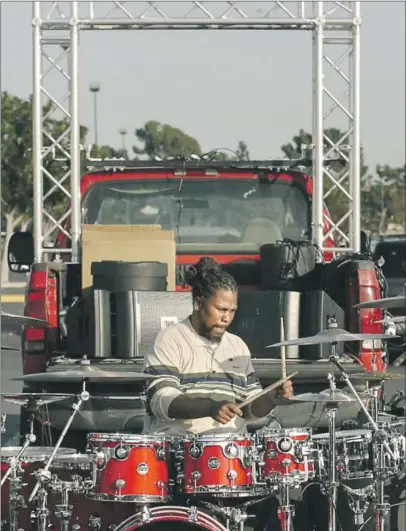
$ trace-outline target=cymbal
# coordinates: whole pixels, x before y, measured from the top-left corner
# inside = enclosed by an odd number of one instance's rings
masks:
[[[13,380],[37,383],[79,382],[86,380],[90,380],[94,383],[113,383],[117,382],[124,383],[129,383],[141,380],[149,380],[159,378],[157,376],[134,372],[121,372],[109,371],[90,365],[84,365],[74,369],[70,369],[65,371],[58,371],[41,373],[21,376],[13,379]]]
[[[364,302],[354,305],[354,308],[379,308],[383,309],[396,308],[404,308],[406,304],[406,294],[401,295],[396,297],[391,297],[369,301]]]
[[[1,350],[4,351],[2,350],[12,351],[16,351],[20,352],[21,350],[21,348],[20,347],[16,347],[1,345]]]
[[[346,403],[355,402],[356,400],[353,396],[346,393],[342,391],[337,390],[333,393],[329,388],[319,393],[308,393],[300,394],[295,396],[291,399],[292,401],[307,402],[313,402],[329,404],[330,403]]]
[[[23,407],[38,408],[46,404],[68,399],[74,399],[76,395],[72,394],[48,393],[22,393],[10,394],[2,393],[1,396],[3,400],[9,402],[17,404]]]
[[[387,373],[369,372],[364,373],[359,373],[351,374],[350,379],[358,380],[373,381],[391,380],[404,379],[406,375],[398,373]]]
[[[21,315],[17,315],[1,312],[1,328],[2,332],[11,333],[17,334],[17,335],[21,333],[21,327],[26,326],[30,327],[43,328],[47,328],[49,325],[47,321]]]
[[[395,323],[402,324],[406,324],[406,316],[395,316],[393,317],[387,317],[384,319],[380,320],[376,320],[375,323],[391,324],[392,323],[397,324]]]
[[[266,346],[265,348],[270,348],[284,346],[327,344],[332,344],[340,342],[362,341],[367,340],[392,339],[397,336],[386,334],[353,334],[343,329],[337,328],[332,328],[320,331],[316,335],[308,337],[289,340]]]

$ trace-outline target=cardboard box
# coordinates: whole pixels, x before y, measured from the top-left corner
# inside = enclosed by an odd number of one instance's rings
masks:
[[[167,290],[176,291],[176,245],[174,231],[165,231],[156,225],[84,225],[82,229],[82,289],[92,286],[91,263],[106,260],[112,260],[133,262],[146,261],[156,261],[168,264]]]

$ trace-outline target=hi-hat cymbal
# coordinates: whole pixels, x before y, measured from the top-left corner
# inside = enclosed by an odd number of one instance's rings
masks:
[[[364,302],[354,305],[354,308],[379,308],[383,309],[398,308],[405,308],[406,302],[406,295],[405,294],[395,297],[391,297],[369,301]]]
[[[355,402],[356,400],[353,396],[346,393],[342,391],[337,390],[333,393],[329,388],[319,393],[307,393],[296,395],[292,399],[292,401],[307,402],[313,402],[329,404],[340,403],[346,403]]]
[[[25,393],[7,394],[5,393],[1,395],[3,400],[9,402],[17,404],[21,406],[36,409],[46,404],[68,399],[74,399],[75,395],[71,394],[49,393]]]
[[[134,372],[123,372],[107,371],[91,365],[84,365],[74,369],[70,369],[65,371],[58,371],[41,373],[21,376],[13,379],[13,380],[37,383],[79,382],[86,380],[96,383],[130,383],[135,381],[155,379],[159,377],[157,376]]]
[[[380,320],[376,320],[375,323],[390,324],[392,323],[397,324],[405,324],[406,322],[406,316],[396,316],[392,317],[387,317],[384,319]]]
[[[39,328],[47,328],[49,325],[47,321],[21,315],[17,315],[1,312],[1,332],[11,333],[19,335],[21,332],[21,327],[25,326]]]
[[[399,379],[404,379],[406,375],[398,373],[390,373],[367,372],[363,373],[359,373],[351,374],[350,379],[358,380],[371,381],[396,380]]]
[[[266,346],[265,348],[270,348],[284,346],[316,345],[321,344],[332,344],[340,342],[362,341],[367,340],[392,339],[397,336],[386,334],[353,334],[343,329],[337,328],[332,328],[323,330],[313,336],[289,340]]]
[[[20,352],[21,350],[21,348],[20,347],[16,347],[1,345],[1,350],[10,351],[16,351]]]

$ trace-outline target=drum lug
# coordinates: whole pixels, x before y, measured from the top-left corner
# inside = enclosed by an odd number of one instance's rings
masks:
[[[101,517],[96,514],[93,514],[89,516],[88,523],[88,528],[93,531],[99,531],[101,528],[102,523],[101,521]]]
[[[195,506],[191,506],[189,509],[189,516],[188,518],[189,522],[196,523],[197,523],[198,519],[198,514],[197,507]]]
[[[149,523],[150,519],[150,512],[148,506],[144,505],[142,508],[141,513],[141,518],[143,523]]]

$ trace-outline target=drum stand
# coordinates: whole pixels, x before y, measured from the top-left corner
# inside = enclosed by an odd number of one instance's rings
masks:
[[[34,522],[36,521],[38,531],[48,531],[49,527],[48,522],[49,511],[47,506],[48,496],[46,489],[45,490],[42,486],[39,490],[37,497],[37,506],[35,510],[31,514],[31,521]]]
[[[49,470],[53,460],[61,445],[65,436],[71,425],[77,413],[85,401],[89,400],[90,396],[86,389],[86,380],[84,377],[82,384],[82,392],[78,396],[76,401],[72,407],[73,410],[49,458],[44,468],[39,470],[37,473],[37,482],[29,497],[28,501],[32,502],[41,485],[48,483],[51,479],[51,474]]]
[[[280,487],[280,494],[281,502],[278,508],[278,517],[281,523],[281,531],[293,531],[293,520],[295,513],[294,509],[294,505],[290,504],[290,486],[288,481],[282,480]]]
[[[335,346],[332,344],[332,353],[329,359],[338,369],[342,378],[349,388],[356,399],[369,422],[374,432],[374,436],[378,447],[378,464],[375,483],[376,487],[376,531],[384,531],[385,523],[385,519],[388,515],[390,511],[390,505],[385,503],[384,490],[384,482],[387,477],[387,473],[385,469],[385,450],[395,462],[395,457],[388,443],[387,434],[384,430],[380,430],[376,422],[372,417],[368,410],[365,406],[341,364],[339,363],[338,358],[335,353]],[[335,455],[333,451],[331,461],[335,461]],[[336,531],[334,527],[328,531]],[[330,437],[330,444],[332,440]]]
[[[72,515],[73,506],[69,504],[69,493],[85,493],[92,487],[93,483],[91,480],[84,480],[80,475],[73,475],[70,481],[62,481],[57,476],[53,476],[53,479],[50,485],[51,491],[61,494],[61,502],[55,505],[55,517],[60,520],[60,527],[61,531],[68,531],[69,527],[69,522]],[[93,517],[92,521],[93,525],[88,527],[94,530],[100,529],[101,525],[95,525],[95,521],[98,517]]]
[[[338,408],[338,404],[334,402],[327,402],[326,407],[328,420],[329,446],[330,459],[329,460],[328,482],[329,502],[329,524],[328,531],[337,531],[337,501],[338,483],[336,477],[336,456],[335,452],[336,444],[336,413]],[[336,389],[335,382],[335,378],[333,374],[328,375],[331,392],[334,393]],[[335,352],[335,345],[332,345],[332,351]]]
[[[385,495],[384,491],[385,481],[389,476],[385,466],[385,448],[384,444],[387,439],[386,433],[382,430],[375,434],[375,441],[378,449],[377,456],[377,464],[375,484],[376,495],[375,508],[375,531],[385,531],[385,520],[390,514],[390,504],[385,501]]]

